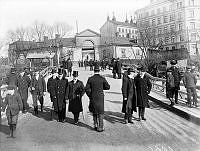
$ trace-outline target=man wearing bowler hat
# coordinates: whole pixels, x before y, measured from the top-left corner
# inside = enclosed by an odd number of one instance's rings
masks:
[[[66,107],[66,103],[68,100],[68,80],[63,76],[64,70],[65,69],[59,68],[58,71],[58,77],[56,77],[56,83],[54,89],[55,87],[55,92],[52,96],[54,100],[55,98],[55,110],[59,111],[58,112],[58,122],[63,122],[64,124],[65,118]]]
[[[90,100],[89,109],[89,111],[93,113],[94,127],[94,129],[100,132],[104,131],[103,123],[104,107],[104,94],[103,90],[108,90],[110,89],[110,85],[108,83],[106,79],[99,74],[100,70],[99,65],[96,65],[94,68],[94,75],[88,79],[85,89],[86,93]]]
[[[83,82],[79,80],[78,79],[78,71],[73,71],[72,77],[73,75],[73,80],[69,82],[68,95],[69,100],[69,104],[68,111],[73,113],[74,117],[74,123],[77,124],[78,124],[79,118],[79,113],[83,111],[82,102],[82,96],[83,96],[85,92]]]

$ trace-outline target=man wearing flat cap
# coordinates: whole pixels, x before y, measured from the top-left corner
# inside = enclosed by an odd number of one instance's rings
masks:
[[[79,80],[78,79],[78,71],[73,71],[72,77],[73,75],[73,80],[69,82],[68,94],[69,102],[68,111],[73,113],[74,117],[74,124],[78,124],[79,120],[79,116],[80,112],[84,111],[83,110],[82,101],[82,96],[83,96],[85,92],[83,82]]]
[[[66,114],[65,116],[66,110],[66,104],[68,101],[68,80],[63,76],[64,72],[64,69],[60,68],[58,70],[58,76],[56,77],[55,92],[52,96],[55,101],[55,106],[54,106],[56,111],[58,111],[58,122],[63,122],[64,124],[65,120]]]
[[[179,68],[175,65],[177,65],[177,61],[176,60],[172,60],[170,61],[171,67],[167,69],[167,73],[169,69],[170,71],[171,69],[174,80],[174,94],[172,95],[175,95],[175,103],[178,104],[178,90],[180,90],[180,87],[181,75],[179,71]],[[167,98],[168,96],[168,89],[167,85],[169,85],[167,80],[166,83],[166,88]],[[174,102],[170,102],[172,103],[169,105],[173,106],[174,104]],[[168,79],[167,75],[166,74],[166,79]],[[172,97],[173,99],[173,96]]]
[[[151,82],[150,82],[149,78],[145,73],[146,70],[145,69],[143,66],[138,66],[137,70],[139,71],[138,75],[134,78],[135,86],[136,86],[137,100],[137,104],[139,116],[138,120],[140,121],[142,118],[142,120],[146,120],[146,118],[144,116],[145,112],[145,108],[150,106],[149,105],[148,94],[150,93],[152,86]]]
[[[89,111],[92,112],[93,116],[94,124],[94,129],[99,132],[105,131],[104,130],[103,124],[104,106],[104,94],[103,90],[108,90],[110,89],[110,85],[108,83],[106,79],[99,74],[100,70],[99,65],[96,65],[94,68],[94,75],[91,77],[89,77],[85,88],[86,93],[90,100],[89,107]]]

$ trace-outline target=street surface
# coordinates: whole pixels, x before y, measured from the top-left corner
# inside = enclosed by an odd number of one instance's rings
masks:
[[[104,118],[105,132],[99,133],[93,130],[93,122],[91,114],[88,111],[88,99],[85,94],[83,98],[83,104],[84,112],[80,114],[80,122],[78,126],[73,124],[73,117],[71,113],[66,112],[67,116],[65,123],[58,123],[55,119],[51,121],[50,116],[50,110],[51,104],[48,93],[45,97],[45,109],[43,113],[40,112],[38,117],[33,115],[33,108],[28,113],[24,114],[20,113],[17,129],[17,138],[15,139],[7,138],[9,133],[9,129],[7,125],[7,121],[4,121],[1,126],[0,133],[0,151],[62,151],[66,150],[73,151],[127,151],[193,151],[200,151],[200,126],[194,124],[170,112],[151,102],[150,103],[151,107],[146,110],[146,115],[147,121],[141,121],[141,122],[134,120],[137,116],[136,112],[133,115],[134,124],[123,124],[123,115],[121,112],[122,101],[121,88],[121,80],[111,78],[111,71],[100,72],[105,75],[111,86],[110,90],[105,92],[105,116]],[[79,68],[79,79],[83,81],[86,85],[87,78],[93,74],[93,72]],[[32,107],[32,101],[30,96],[28,102]]]

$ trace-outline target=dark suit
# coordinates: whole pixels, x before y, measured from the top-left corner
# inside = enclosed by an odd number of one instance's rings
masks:
[[[50,98],[52,103],[53,101],[53,106],[56,106],[55,105],[55,101],[56,101],[55,97],[52,96],[56,96],[55,85],[56,87],[56,77],[54,80],[52,75],[52,77],[48,79],[47,84],[47,90],[50,94]],[[54,111],[57,112],[58,112],[58,109],[57,111],[55,107],[54,107]]]
[[[59,122],[63,122],[65,119],[66,104],[66,100],[68,100],[68,92],[67,94],[68,90],[67,91],[68,87],[68,80],[64,77],[61,79],[60,80],[57,76],[56,78],[55,92],[54,96],[51,97],[54,97],[56,99],[55,104],[55,108],[58,112],[58,116]]]
[[[90,105],[89,111],[93,113],[94,124],[97,129],[97,130],[102,131],[103,129],[103,123],[104,105],[104,94],[103,90],[108,90],[110,89],[110,85],[108,83],[105,78],[98,74],[96,74],[94,75],[88,79],[85,90],[90,100]]]
[[[69,104],[68,111],[73,113],[74,115],[74,120],[75,124],[77,121],[78,123],[79,113],[83,111],[82,102],[82,96],[83,96],[85,92],[83,82],[79,80],[77,80],[75,84],[73,80],[69,82],[68,95],[69,100]]]

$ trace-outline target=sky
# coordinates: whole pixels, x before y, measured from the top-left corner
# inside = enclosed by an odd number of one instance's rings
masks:
[[[108,14],[112,18],[114,12],[117,21],[125,21],[126,13],[129,20],[130,16],[134,14],[134,11],[147,5],[150,3],[150,0],[0,0],[0,39],[4,39],[8,30],[14,30],[18,27],[26,27],[31,25],[35,21],[43,22],[47,24],[52,24],[56,22],[65,22],[69,24],[69,25],[73,27],[72,35],[76,33],[76,20],[78,24],[78,33],[88,28],[95,31],[99,33],[100,27],[104,24],[106,20]]]

